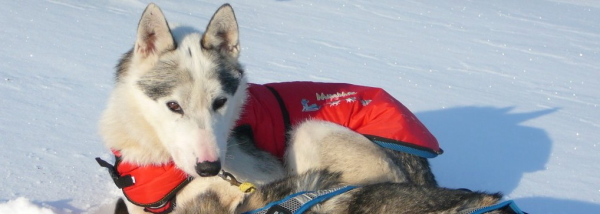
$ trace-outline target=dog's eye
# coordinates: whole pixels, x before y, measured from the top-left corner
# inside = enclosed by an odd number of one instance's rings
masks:
[[[180,114],[183,114],[183,111],[180,105],[176,102],[169,102],[166,104],[169,109],[173,112]]]
[[[227,98],[221,97],[220,97],[216,99],[215,100],[212,105],[213,110],[216,111],[222,107],[223,107],[227,100]]]

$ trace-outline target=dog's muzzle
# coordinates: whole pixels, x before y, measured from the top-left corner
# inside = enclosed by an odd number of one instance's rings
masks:
[[[220,172],[221,168],[221,164],[219,160],[212,162],[207,161],[196,163],[195,169],[198,174],[199,175],[203,177],[208,177],[217,175]]]

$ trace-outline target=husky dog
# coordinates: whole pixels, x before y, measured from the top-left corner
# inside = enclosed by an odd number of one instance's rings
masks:
[[[173,161],[175,165],[189,175],[214,176],[221,170],[220,160],[224,159],[228,136],[241,112],[241,108],[246,98],[245,92],[247,85],[242,68],[237,59],[240,49],[238,41],[237,24],[230,5],[223,5],[213,16],[204,34],[190,33],[184,36],[173,35],[160,8],[150,3],[144,12],[139,23],[135,45],[120,61],[117,67],[116,84],[100,123],[101,133],[108,147],[121,152],[123,161],[145,165],[166,163]],[[174,36],[182,39],[175,42]]]
[[[231,163],[240,167],[233,169],[225,168],[246,180],[259,183],[282,177],[284,172],[280,162],[275,159],[259,158],[264,152],[247,146],[243,148],[234,142],[227,148],[227,141],[231,130],[240,113],[245,100],[247,83],[241,66],[237,60],[240,49],[238,38],[237,24],[232,8],[228,5],[224,5],[214,14],[204,34],[184,32],[188,29],[170,29],[162,12],[157,5],[149,4],[145,10],[139,22],[134,47],[124,55],[117,66],[116,83],[100,123],[100,132],[107,146],[114,152],[118,152],[118,163],[125,163],[145,167],[166,165],[172,163],[188,177],[213,176],[220,172],[222,159],[232,159],[224,164]],[[193,198],[196,191],[200,191],[207,182],[184,177],[186,185],[177,192],[177,202],[183,202],[187,198]],[[130,201],[132,196],[128,196],[127,205],[130,213],[143,213],[141,205],[161,205],[165,200],[150,201],[143,199],[134,207]],[[180,31],[188,35],[177,35]],[[135,182],[141,182],[137,176]],[[226,148],[229,155],[225,156]]]
[[[197,195],[195,199],[185,203],[174,213],[181,214],[222,213],[299,213],[303,210],[307,213],[469,213],[497,204],[503,196],[499,193],[472,192],[468,190],[443,188],[429,185],[422,185],[406,182],[405,178],[396,177],[403,172],[393,172],[398,168],[384,160],[379,167],[357,159],[376,159],[381,157],[377,146],[370,142],[357,140],[355,133],[344,127],[334,126],[333,134],[324,134],[318,130],[331,125],[318,121],[310,121],[299,126],[293,134],[293,144],[287,152],[297,149],[293,156],[301,160],[312,159],[311,166],[303,164],[299,175],[292,175],[276,181],[258,186],[254,192],[245,195],[242,201],[227,200],[223,195],[244,195],[240,190],[220,185],[213,185]],[[501,206],[496,208],[486,210],[486,213],[517,213],[518,208]],[[345,185],[361,183],[357,186],[347,186]],[[310,151],[301,147],[310,146]],[[306,134],[313,134],[306,140]],[[315,200],[315,205],[309,205]],[[286,155],[288,159],[293,155]],[[228,183],[222,179],[221,183]]]
[[[133,48],[124,55],[116,67],[116,83],[100,122],[100,133],[116,158],[115,167],[97,158],[101,165],[108,168],[115,183],[124,192],[129,213],[166,212],[173,209],[175,204],[183,205],[191,201],[200,193],[212,187],[218,173],[223,169],[245,181],[261,184],[285,177],[286,173],[298,174],[317,169],[361,169],[342,174],[340,180],[345,183],[361,185],[382,182],[407,182],[419,185],[438,186],[426,159],[415,155],[374,146],[371,139],[331,122],[309,121],[302,124],[289,124],[298,127],[289,141],[294,145],[286,150],[286,158],[276,157],[256,147],[252,131],[236,125],[248,97],[249,84],[238,58],[241,49],[238,39],[238,26],[232,7],[227,4],[220,7],[212,17],[204,33],[195,32],[186,27],[170,28],[161,10],[155,4],[148,4],[138,24],[136,39]],[[348,143],[342,147],[315,146],[315,139],[336,139],[343,135],[342,141]],[[347,152],[360,151],[358,155],[346,155],[342,152],[334,155],[324,155],[333,149]],[[243,195],[224,197],[219,192],[221,200],[241,200]],[[319,109],[304,102],[306,112]],[[371,100],[360,100],[365,106]],[[285,159],[286,170],[279,159]],[[296,155],[297,151],[307,155]]]

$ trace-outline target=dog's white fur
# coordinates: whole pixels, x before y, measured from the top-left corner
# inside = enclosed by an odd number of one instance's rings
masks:
[[[205,56],[198,43],[202,39],[199,34],[186,35],[174,51],[167,51],[175,48],[172,37],[163,14],[157,6],[150,4],[147,8],[139,23],[137,39],[125,75],[120,76],[109,101],[101,123],[101,133],[108,147],[122,151],[123,160],[143,165],[166,163],[172,159],[182,170],[191,175],[196,174],[194,167],[197,161],[214,161],[225,156],[219,150],[225,148],[229,130],[234,124],[246,96],[245,91],[245,78],[241,78],[241,82],[238,89],[241,93],[230,95],[223,93],[218,82],[210,80],[214,74],[210,72],[215,66],[211,56]],[[189,69],[190,78],[182,81],[185,85],[181,85],[174,89],[172,93],[155,101],[151,99],[139,89],[138,82],[142,76],[147,74],[159,60],[164,61],[172,61],[184,69]],[[174,114],[167,109],[164,103],[171,100],[180,100],[179,104],[185,109],[186,116]],[[218,96],[225,96],[229,98],[226,106],[216,112],[210,111],[211,99]],[[147,44],[147,40],[152,39],[145,35],[148,31],[152,31],[154,40]],[[189,52],[196,53],[193,61],[190,57],[181,57]],[[236,58],[238,53],[233,53]]]
[[[302,174],[309,170],[322,169],[326,169],[337,172],[347,172],[342,174],[342,180],[346,183],[357,185],[392,181],[393,182],[401,182],[405,181],[403,174],[393,162],[384,152],[382,148],[376,145],[365,137],[345,127],[330,122],[309,120],[296,127],[292,135],[290,146],[286,151],[286,160],[287,168],[291,174]]]

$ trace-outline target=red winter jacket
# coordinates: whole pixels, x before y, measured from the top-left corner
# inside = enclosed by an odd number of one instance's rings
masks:
[[[289,133],[290,128],[310,118],[333,122],[349,128],[365,136],[374,142],[384,147],[406,152],[428,158],[434,157],[442,153],[436,139],[416,117],[413,113],[382,89],[341,83],[293,82],[285,82],[281,83],[271,83],[263,85],[251,84],[248,89],[249,95],[242,115],[237,125],[249,125],[252,129],[256,147],[265,150],[280,158],[283,156],[287,139],[286,133]]]

